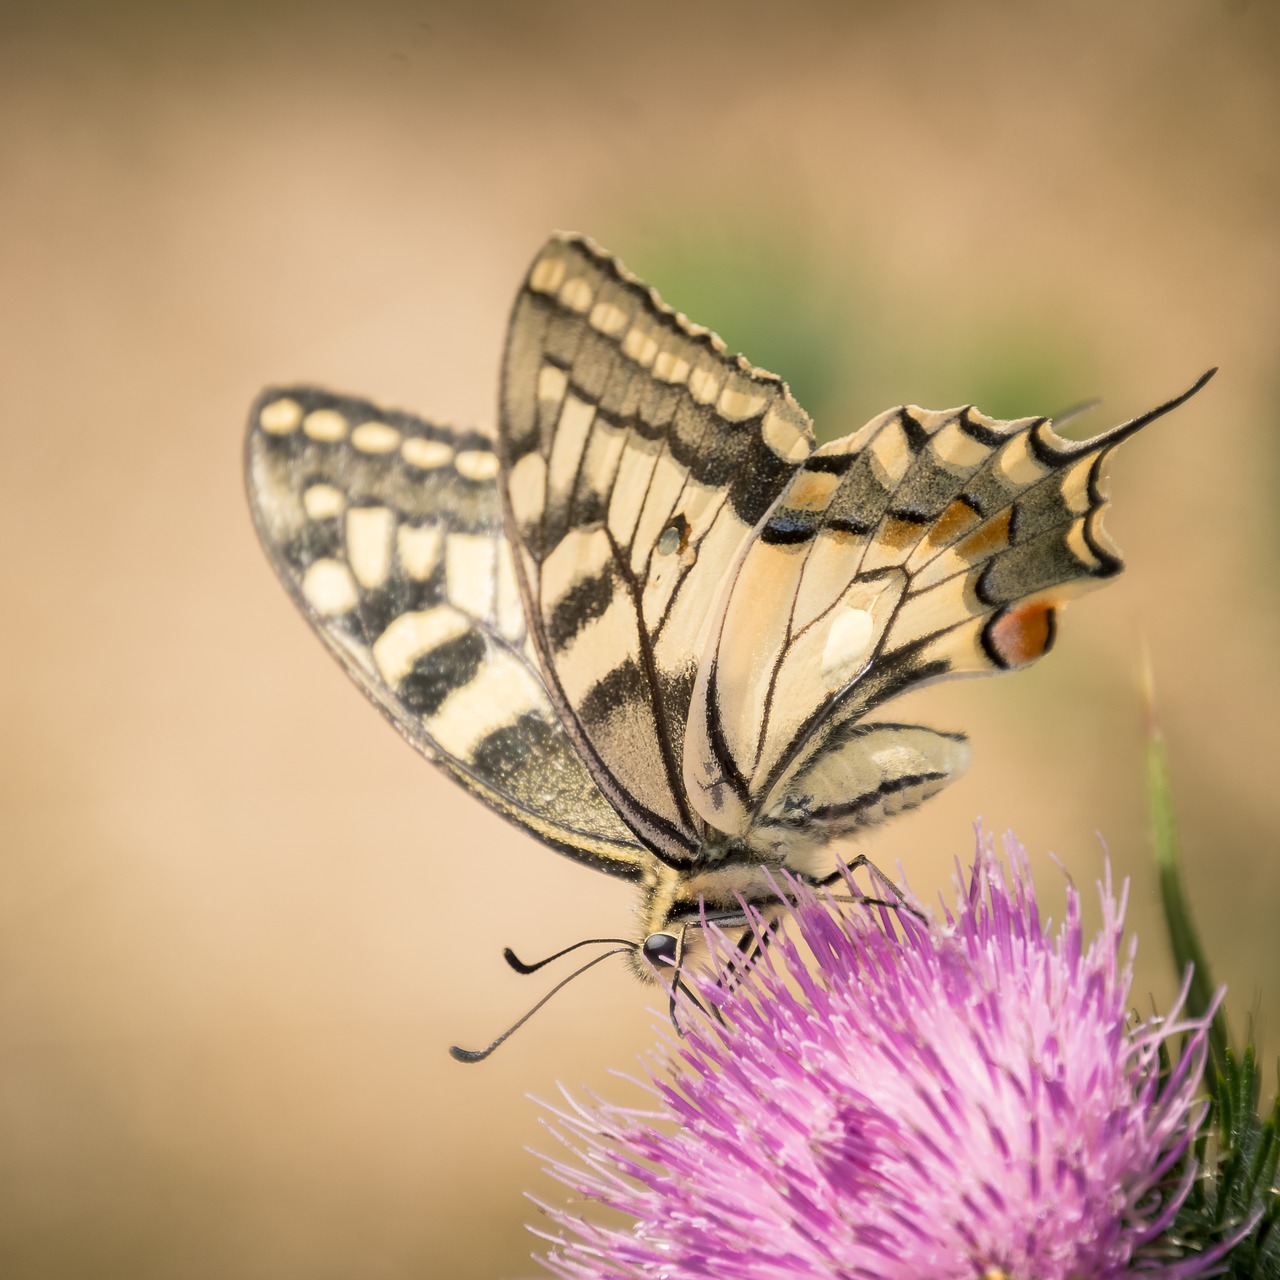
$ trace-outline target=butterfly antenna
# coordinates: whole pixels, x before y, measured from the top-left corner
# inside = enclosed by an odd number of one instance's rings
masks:
[[[619,938],[596,938],[579,941],[539,961],[531,963],[521,961],[510,947],[504,948],[503,957],[512,969],[521,974],[531,974],[560,958],[582,947],[590,945],[615,945],[629,948],[635,946],[631,941]]]
[[[457,1061],[465,1063],[476,1063],[485,1060],[503,1043],[566,986],[588,970],[611,956],[635,949],[633,943],[627,942],[589,960],[555,985],[522,1016],[483,1050],[467,1050],[454,1045],[449,1048],[450,1055]]]

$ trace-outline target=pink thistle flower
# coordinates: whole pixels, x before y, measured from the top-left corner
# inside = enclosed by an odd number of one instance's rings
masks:
[[[657,1110],[638,1112],[597,1100],[557,1113],[571,1156],[550,1163],[551,1173],[589,1203],[622,1212],[633,1224],[620,1229],[567,1210],[543,1208],[559,1228],[546,1264],[565,1280],[803,1279],[809,1278],[1100,1280],[1136,1273],[1186,1280],[1213,1271],[1222,1251],[1184,1257],[1164,1240],[1196,1173],[1190,1145],[1205,1109],[1197,1097],[1206,1048],[1205,1021],[1179,1021],[1180,1001],[1167,1018],[1137,1023],[1128,1015],[1134,946],[1121,956],[1125,889],[1117,902],[1108,876],[1100,888],[1104,924],[1092,941],[1083,937],[1078,893],[1070,887],[1065,921],[1055,932],[1042,929],[1025,850],[1009,837],[1004,869],[982,841],[967,886],[941,920],[926,924],[906,911],[840,906],[793,882],[786,890],[795,903],[785,936],[757,917],[757,936],[770,935],[764,958],[734,990],[695,980],[699,1000],[716,1006],[724,1022],[701,1016],[691,998],[677,997],[684,1036],[648,1069]],[[711,948],[722,966],[735,951],[732,941],[708,926]],[[807,968],[797,938],[817,960]]]

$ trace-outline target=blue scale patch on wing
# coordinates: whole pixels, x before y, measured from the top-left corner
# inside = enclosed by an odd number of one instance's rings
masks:
[[[498,461],[491,436],[441,425],[313,388],[266,390],[251,411],[246,444],[246,483],[257,532],[275,571],[310,625],[347,672],[411,744],[499,813],[565,854],[622,878],[638,879],[650,860],[586,769],[549,696],[529,636],[498,494]]]

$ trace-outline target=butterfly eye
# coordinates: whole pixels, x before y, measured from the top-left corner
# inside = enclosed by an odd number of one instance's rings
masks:
[[[654,933],[647,937],[642,946],[642,952],[646,960],[655,966],[662,964],[674,966],[677,958],[678,940],[676,936],[668,933]]]

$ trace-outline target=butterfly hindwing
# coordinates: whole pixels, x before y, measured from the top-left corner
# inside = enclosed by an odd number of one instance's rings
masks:
[[[528,634],[496,484],[498,462],[490,436],[451,428],[308,387],[264,392],[251,413],[246,448],[247,485],[256,526],[273,568],[310,624],[359,686],[410,742],[493,808],[559,850],[615,875],[638,878],[648,858],[594,783],[551,703]]]
[[[699,845],[696,815],[686,800],[681,772],[684,734],[704,624],[728,566],[814,444],[810,422],[779,380],[728,354],[719,338],[675,313],[616,261],[580,237],[556,237],[536,259],[515,304],[504,362],[499,440],[519,573],[551,694],[599,784],[644,841],[672,862],[693,859]]]
[[[824,446],[802,463],[732,570],[699,672],[684,761],[689,801],[714,827],[769,843],[773,827],[778,839],[823,842],[936,791],[965,767],[968,752],[962,737],[913,726],[864,724],[863,716],[906,689],[950,675],[988,672],[1029,665],[1054,642],[1056,605],[1116,574],[1123,565],[1102,527],[1104,463],[1120,441],[1185,397],[1082,443],[1065,440],[1046,419],[996,421],[969,408],[935,413],[909,407],[882,414],[857,433]]]

